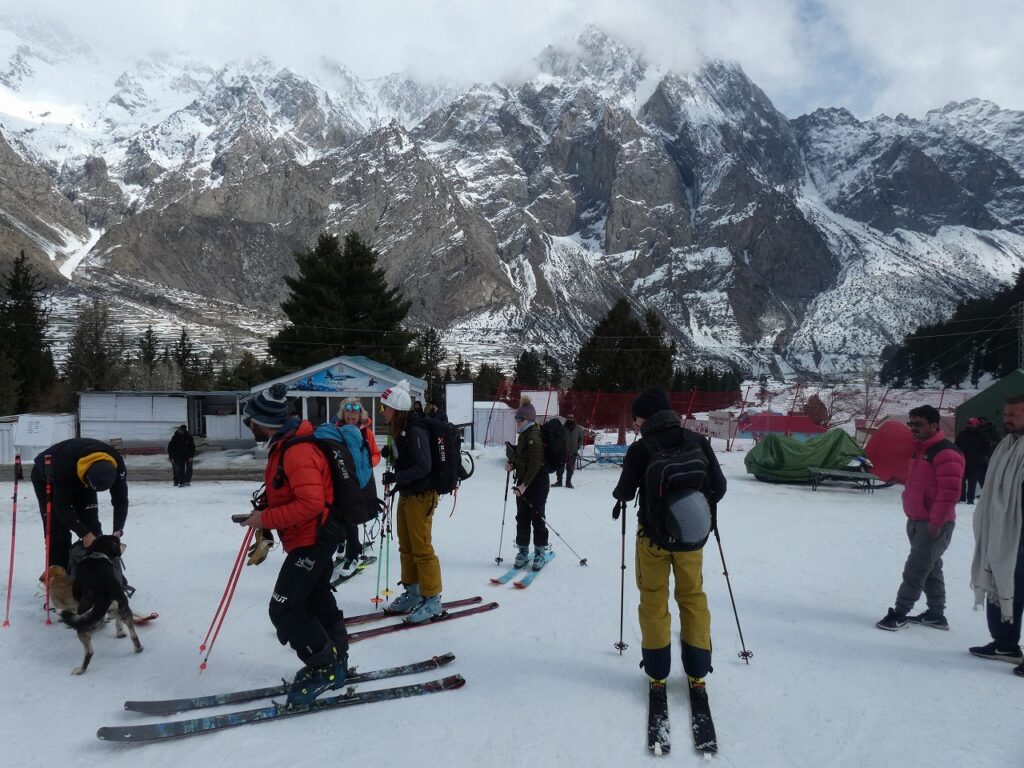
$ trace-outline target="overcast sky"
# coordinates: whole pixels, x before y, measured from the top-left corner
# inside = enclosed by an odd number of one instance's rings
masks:
[[[0,0],[0,10],[57,12],[74,32],[99,50],[114,50],[128,57],[155,48],[179,47],[218,61],[259,51],[284,64],[299,64],[312,54],[329,53],[362,77],[408,69],[425,76],[452,76],[472,81],[501,79],[521,69],[547,43],[574,36],[585,23],[595,23],[654,60],[684,71],[703,55],[736,60],[784,113],[792,117],[820,106],[844,106],[861,118],[902,112],[916,116],[951,101],[982,96],[1007,108],[1024,109],[1024,0],[627,0],[304,0],[290,4],[281,0],[106,0],[94,4],[73,0]]]

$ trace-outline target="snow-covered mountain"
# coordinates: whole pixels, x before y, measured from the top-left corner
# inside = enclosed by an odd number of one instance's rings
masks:
[[[0,18],[0,175],[12,181],[0,191],[0,256],[10,258],[23,247],[51,272],[57,302],[102,292],[116,304],[127,324],[157,313],[188,321],[200,338],[258,341],[253,310],[274,324],[295,251],[310,246],[319,231],[359,231],[380,250],[388,275],[413,301],[413,321],[447,329],[449,346],[478,358],[508,359],[526,340],[568,358],[619,296],[660,311],[686,362],[718,361],[826,373],[849,371],[919,324],[949,315],[960,300],[993,291],[1024,264],[1024,115],[980,100],[948,105],[918,121],[902,116],[861,121],[843,109],[826,109],[789,120],[735,63],[709,60],[692,72],[671,72],[591,26],[573,42],[543,47],[523,80],[497,83],[424,83],[404,74],[364,81],[338,61],[323,59],[300,72],[263,58],[217,64],[166,51],[129,64],[105,61],[74,36],[45,22]]]

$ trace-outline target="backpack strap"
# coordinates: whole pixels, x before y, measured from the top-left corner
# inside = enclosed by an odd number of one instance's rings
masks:
[[[940,452],[944,450],[951,449],[959,453],[961,453],[960,449],[953,442],[948,439],[944,439],[928,447],[924,453],[922,458],[929,463],[933,463],[934,457]]]

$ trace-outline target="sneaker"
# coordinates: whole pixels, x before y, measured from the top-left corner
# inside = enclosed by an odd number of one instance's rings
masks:
[[[308,660],[307,665],[298,671],[288,691],[286,703],[288,707],[309,707],[318,696],[335,685],[339,671],[338,658],[332,645],[328,648],[315,654]],[[347,656],[346,665],[343,669],[347,675]]]
[[[930,609],[920,614],[906,617],[908,622],[931,627],[942,630],[949,630],[949,625],[943,614],[934,612]]]
[[[1014,668],[1013,673],[1018,676],[1024,677],[1024,662]]]
[[[982,658],[1005,661],[1017,665],[1024,663],[1024,656],[1019,645],[1009,649],[1000,649],[994,641],[985,645],[968,648],[971,654]]]
[[[359,563],[359,558],[346,558],[341,563],[337,572],[337,576],[346,577],[351,576],[356,570]]]
[[[405,623],[416,624],[438,617],[444,613],[440,594],[422,598],[414,610],[406,617]]]
[[[549,546],[544,546],[540,547],[535,547],[534,553],[532,570],[539,571],[544,567],[547,561],[547,553],[549,550]]]
[[[570,489],[574,489],[574,487],[572,483],[571,482],[567,482],[565,487]]]
[[[907,625],[907,617],[903,614],[898,613],[895,609],[890,608],[885,617],[874,624],[877,628],[888,631],[897,631]]]
[[[523,567],[529,562],[529,550],[528,546],[519,546],[517,555],[514,560],[513,566],[518,569]]]
[[[406,585],[405,592],[393,601],[390,606],[385,609],[384,613],[389,614],[407,614],[414,610],[417,606],[421,599],[418,584]]]
[[[561,480],[559,480],[554,483],[553,483],[551,487],[562,487],[563,484]]]

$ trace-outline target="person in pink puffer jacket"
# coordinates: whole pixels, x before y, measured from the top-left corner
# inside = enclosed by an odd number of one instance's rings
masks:
[[[916,442],[902,496],[903,508],[907,518],[907,535],[911,546],[893,608],[875,625],[882,630],[897,631],[910,622],[946,630],[950,627],[944,615],[945,591],[941,558],[950,543],[955,523],[955,506],[960,497],[965,464],[963,456],[955,444],[947,439],[939,426],[940,414],[933,406],[927,405],[910,410],[907,424]],[[927,600],[927,611],[914,616],[908,615],[923,591]]]

